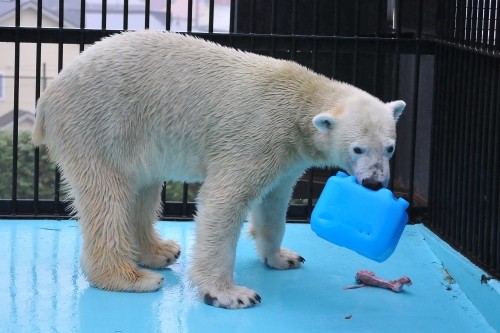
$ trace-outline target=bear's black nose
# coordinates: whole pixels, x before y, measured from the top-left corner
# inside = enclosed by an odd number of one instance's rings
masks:
[[[362,186],[372,190],[378,190],[382,188],[383,188],[383,183],[379,181],[369,178],[363,179]]]

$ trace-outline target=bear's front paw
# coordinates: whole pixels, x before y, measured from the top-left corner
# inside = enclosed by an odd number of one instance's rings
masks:
[[[173,241],[161,241],[160,243],[150,247],[142,251],[140,255],[139,262],[140,265],[145,267],[157,269],[161,269],[166,267],[172,264],[177,260],[181,253],[179,245]]]
[[[229,309],[239,309],[251,307],[261,302],[261,297],[256,293],[254,291],[244,287],[237,286],[233,286],[225,290],[220,291],[218,290],[216,291],[202,292],[203,299],[206,304],[218,307]]]
[[[272,268],[282,270],[299,268],[306,261],[303,257],[296,253],[287,249],[282,248],[279,252],[265,257],[264,260],[267,265]]]

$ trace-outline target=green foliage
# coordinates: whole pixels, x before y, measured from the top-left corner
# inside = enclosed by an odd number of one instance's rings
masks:
[[[18,136],[17,159],[17,197],[22,199],[29,198],[33,198],[34,194],[35,156],[35,149],[31,142],[31,133],[27,131],[21,131]],[[13,150],[12,139],[12,131],[0,131],[0,199],[11,199],[12,191]],[[55,178],[55,165],[49,159],[48,152],[44,149],[40,149],[39,158],[39,198],[53,198],[54,194]]]
[[[35,152],[35,149],[31,143],[31,132],[23,131],[18,134],[17,187],[17,197],[21,199],[30,199],[34,197]],[[13,160],[12,131],[0,131],[0,199],[10,199],[12,195],[12,167]],[[44,199],[53,199],[55,190],[55,164],[49,159],[49,155],[46,149],[42,147],[39,151],[39,198]],[[166,182],[166,201],[182,201],[183,195],[183,183],[177,182]],[[199,185],[193,184],[188,186],[188,201],[194,201]],[[64,199],[65,195],[61,193],[61,198]],[[64,187],[61,190],[62,193]]]
[[[165,184],[166,190],[166,201],[182,201],[183,197],[183,192],[184,184],[180,182],[168,182]],[[200,186],[199,184],[189,184],[188,186],[187,197],[189,203],[195,200],[198,190]]]

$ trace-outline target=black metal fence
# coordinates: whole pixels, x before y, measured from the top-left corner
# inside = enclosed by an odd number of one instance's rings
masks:
[[[21,159],[24,134],[19,131],[20,122],[25,113],[20,107],[21,57],[31,57],[35,65],[33,77],[34,101],[43,89],[45,78],[41,50],[48,45],[57,45],[57,66],[59,70],[65,65],[64,49],[71,44],[80,50],[103,37],[121,30],[145,28],[182,31],[229,46],[275,57],[293,60],[329,77],[356,85],[384,100],[402,99],[407,102],[407,110],[398,124],[398,150],[392,162],[393,174],[391,188],[411,202],[411,213],[414,220],[422,220],[465,254],[496,275],[500,275],[499,180],[499,112],[500,0],[184,0],[145,0],[139,9],[126,1],[117,9],[105,1],[82,0],[64,1],[45,0],[0,2],[0,48],[13,44],[12,59],[9,64],[1,51],[0,65],[12,67],[12,90],[4,92],[13,96],[8,154],[2,155],[0,160],[8,160],[8,168],[2,168],[0,182],[7,182],[8,194],[0,198],[0,216],[6,218],[66,217],[66,203],[59,185],[59,176],[54,167],[50,172],[45,171],[45,151],[33,150],[27,162]],[[334,171],[314,169],[307,172],[297,185],[288,214],[289,220],[307,221],[326,180]],[[191,219],[195,209],[192,200],[198,187],[184,184],[167,184],[162,194],[164,219]],[[22,24],[22,10],[29,5],[36,14],[36,21],[31,26]],[[2,24],[2,12],[8,5],[11,9],[12,24]],[[48,172],[51,195],[42,194]],[[43,24],[47,11],[55,23],[51,27]],[[22,45],[34,45],[34,51],[24,55]],[[28,194],[22,193],[22,184],[29,184]],[[28,164],[28,170],[20,172]]]
[[[496,275],[500,276],[500,79],[500,1],[471,1],[463,0],[443,2],[436,50],[436,71],[434,107],[430,202],[431,211],[430,226],[459,250]]]

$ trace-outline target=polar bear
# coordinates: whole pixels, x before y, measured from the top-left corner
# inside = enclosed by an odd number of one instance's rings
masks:
[[[236,285],[233,279],[236,247],[243,221],[250,215],[251,233],[263,262],[274,269],[291,269],[300,267],[304,260],[299,254],[281,247],[285,226],[285,215],[295,182],[310,167],[337,166],[354,175],[361,184],[374,189],[387,185],[389,177],[389,160],[394,153],[396,136],[395,125],[405,106],[403,101],[386,103],[353,86],[328,79],[295,63],[235,50],[196,38],[168,32],[140,31],[121,33],[105,39],[87,49],[50,84],[38,101],[33,136],[34,145],[45,144],[70,188],[83,236],[81,263],[82,270],[91,284],[105,290],[148,292],[160,289],[163,276],[144,268],[162,269],[173,263],[180,256],[180,248],[175,242],[161,239],[153,227],[159,203],[161,183],[166,180],[203,182],[197,199],[196,234],[190,277],[205,303],[224,308],[246,308],[260,302],[261,298],[255,291]]]

